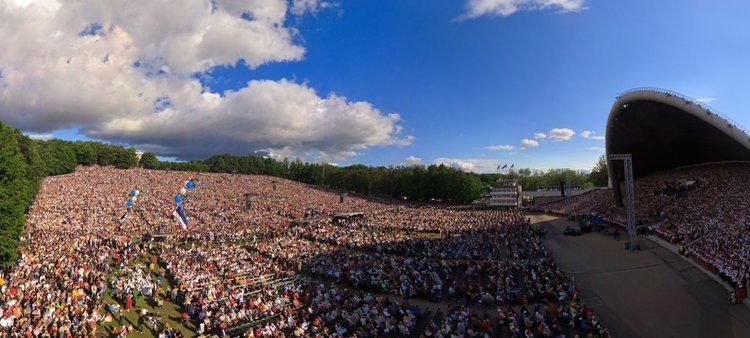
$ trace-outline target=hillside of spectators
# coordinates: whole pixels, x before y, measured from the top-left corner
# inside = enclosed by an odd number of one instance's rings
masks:
[[[747,284],[750,271],[750,211],[750,164],[737,162],[701,165],[662,172],[635,180],[636,216],[645,223],[650,230],[663,239],[683,247],[686,255],[714,271],[728,282],[735,286],[743,286]],[[588,194],[541,206],[552,211],[577,214],[593,212],[620,223],[625,223],[624,209],[616,207],[611,189],[602,189]]]
[[[578,296],[578,291],[557,267],[535,231],[520,212],[513,210],[482,210],[468,207],[418,203],[353,194],[343,197],[336,191],[269,176],[180,172],[91,166],[76,168],[75,173],[45,177],[27,215],[28,220],[18,263],[0,275],[0,333],[33,336],[126,336],[136,330],[152,336],[220,336],[241,335],[249,337],[304,336],[442,336],[534,336],[555,335],[608,336],[607,330]],[[197,182],[195,189],[185,192],[182,204],[190,221],[184,230],[173,217],[174,195],[188,179]],[[137,201],[126,219],[124,201],[133,187],[139,191]],[[349,211],[361,212],[363,217],[333,221],[332,216]],[[175,307],[179,314],[168,314],[165,309]]]

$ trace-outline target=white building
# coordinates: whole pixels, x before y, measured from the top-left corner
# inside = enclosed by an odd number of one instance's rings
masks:
[[[484,193],[479,202],[491,207],[521,207],[522,187],[516,180],[498,180],[490,189],[490,190]]]

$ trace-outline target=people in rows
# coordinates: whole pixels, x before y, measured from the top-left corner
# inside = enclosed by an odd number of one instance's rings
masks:
[[[271,177],[160,171],[139,169],[123,170],[96,166],[78,168],[73,174],[46,177],[28,215],[27,228],[17,265],[0,274],[0,336],[55,337],[127,336],[137,330],[161,337],[182,337],[187,329],[195,336],[299,337],[462,336],[493,335],[501,330],[518,337],[557,336],[572,334],[606,336],[607,331],[578,297],[578,292],[558,268],[522,214],[516,210],[492,210],[410,202],[350,194],[342,203],[338,192]],[[440,322],[430,324],[424,310],[410,304],[415,299],[456,304]],[[173,218],[173,196],[189,178],[199,183],[182,198],[189,222],[185,230]],[[133,208],[124,219],[126,193],[135,188],[141,191]],[[166,301],[176,305],[181,316],[167,319],[159,314]],[[353,211],[361,212],[363,217],[332,221],[333,215]],[[491,316],[480,317],[474,312],[489,308],[499,310]],[[123,318],[137,316],[135,323]]]

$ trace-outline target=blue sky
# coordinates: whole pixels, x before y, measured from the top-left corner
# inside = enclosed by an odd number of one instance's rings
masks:
[[[235,66],[216,65],[193,75],[213,93],[240,91],[252,80],[287,80],[310,87],[323,99],[333,92],[351,102],[366,101],[384,114],[400,114],[400,137],[414,136],[412,142],[384,143],[357,148],[354,155],[331,159],[340,164],[399,165],[408,157],[417,157],[427,164],[435,162],[471,162],[474,170],[485,170],[499,162],[515,163],[517,167],[549,168],[554,167],[589,168],[603,152],[604,141],[580,136],[582,131],[592,131],[591,136],[602,136],[610,106],[619,92],[635,87],[652,86],[671,89],[696,98],[702,98],[739,123],[750,128],[750,115],[745,113],[749,100],[745,90],[750,71],[750,23],[747,19],[750,3],[743,1],[620,1],[586,0],[577,11],[565,11],[559,8],[525,8],[507,16],[490,13],[473,18],[459,19],[469,6],[467,1],[412,0],[408,1],[361,0],[341,1],[302,16],[287,15],[285,25],[296,31],[293,42],[305,48],[304,56],[295,60],[266,62],[253,69],[241,61]],[[577,133],[568,140],[557,142],[543,139],[538,147],[521,149],[519,140],[557,128],[567,128]],[[87,134],[69,126],[51,134],[73,140]],[[136,145],[149,141],[145,138],[131,141],[119,134],[103,138]],[[484,148],[494,145],[511,145],[514,150],[492,151]]]

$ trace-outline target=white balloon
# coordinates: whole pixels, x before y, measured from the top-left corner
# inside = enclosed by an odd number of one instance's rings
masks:
[[[180,189],[180,193],[181,195],[185,195],[187,191],[184,187]]]

